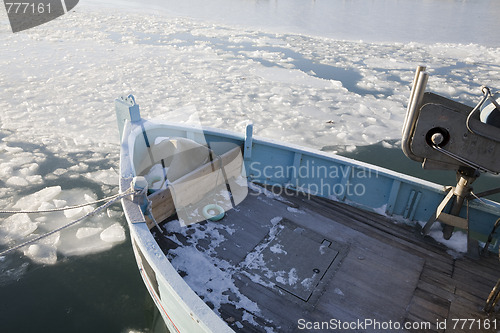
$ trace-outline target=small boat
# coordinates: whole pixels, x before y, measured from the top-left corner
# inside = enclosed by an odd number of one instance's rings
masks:
[[[495,229],[500,212],[500,203],[475,198],[470,183],[483,172],[500,172],[498,133],[482,122],[477,110],[424,91],[428,73],[419,67],[413,88],[403,132],[403,152],[426,167],[457,171],[458,185],[446,187],[379,167],[332,154],[254,136],[251,123],[242,134],[216,129],[146,120],[142,118],[132,95],[115,100],[121,139],[120,172],[120,192],[134,188],[135,194],[121,200],[140,273],[170,332],[285,332],[326,330],[367,331],[425,331],[464,330],[497,332],[500,328],[500,317],[494,312],[497,295],[492,293],[488,311],[484,311],[486,299],[500,276],[500,264],[497,256],[499,236]],[[467,254],[461,254],[432,238],[429,234],[467,246]],[[480,106],[493,99],[489,94]]]

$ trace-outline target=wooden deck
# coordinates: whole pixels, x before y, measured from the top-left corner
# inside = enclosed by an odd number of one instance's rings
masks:
[[[497,255],[475,260],[464,257],[455,259],[447,252],[447,248],[428,237],[421,237],[417,228],[395,222],[389,218],[354,208],[347,205],[316,197],[308,198],[299,194],[274,196],[270,192],[258,194],[252,190],[245,200],[235,209],[227,212],[226,217],[218,222],[202,222],[183,228],[168,226],[179,222],[175,220],[162,224],[169,232],[167,238],[155,236],[166,254],[175,261],[178,247],[190,247],[204,254],[207,260],[230,277],[227,290],[222,293],[229,301],[215,306],[209,294],[216,291],[207,286],[203,291],[203,272],[192,287],[236,331],[261,332],[268,330],[283,332],[323,331],[337,328],[343,323],[350,326],[349,332],[389,331],[388,328],[399,328],[391,331],[440,332],[496,332],[500,330],[500,314],[486,315],[482,310],[486,297],[500,276],[500,265]],[[405,330],[405,325],[429,325]],[[243,308],[241,304],[255,304],[259,307]],[[212,277],[207,273],[206,286],[210,285]],[[183,275],[195,274],[181,270]]]

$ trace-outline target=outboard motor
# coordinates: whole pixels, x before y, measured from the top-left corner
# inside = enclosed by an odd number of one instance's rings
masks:
[[[408,158],[420,162],[424,169],[434,169],[455,170],[457,177],[457,186],[447,188],[447,194],[423,229],[423,233],[427,234],[435,221],[443,222],[443,237],[449,240],[455,227],[468,230],[468,220],[458,216],[466,198],[470,195],[472,190],[471,185],[482,172],[496,174],[500,173],[500,117],[499,94],[493,95],[488,87],[482,87],[483,96],[479,103],[473,108],[438,95],[425,91],[429,75],[425,71],[425,67],[419,66],[414,79],[402,135],[402,150]],[[448,214],[443,211],[451,201],[451,208]],[[469,250],[471,241],[469,237]]]

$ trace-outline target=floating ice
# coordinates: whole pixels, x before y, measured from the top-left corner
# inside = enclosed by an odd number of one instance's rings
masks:
[[[20,279],[28,269],[29,265],[29,263],[25,262],[19,265],[14,265],[14,267],[10,268],[10,261],[6,261],[5,257],[1,257],[5,258],[0,261],[3,265],[0,265],[0,285],[3,285],[4,283],[8,283],[12,281],[16,281]]]
[[[54,199],[53,202],[55,207],[57,208],[61,208],[67,205],[67,201],[66,200]]]
[[[84,210],[82,207],[78,207],[80,208],[76,208],[67,210],[64,211],[64,215],[68,218],[75,218],[80,217],[84,215]]]
[[[327,80],[315,77],[301,71],[297,71],[296,69],[289,69],[273,67],[256,67],[251,73],[269,82],[282,83],[289,85],[299,85],[312,88],[321,89],[342,88],[342,84],[340,82]],[[278,96],[287,96],[292,90],[280,90],[274,89],[270,91],[276,94]],[[282,97],[278,97],[274,99],[276,103],[283,101]]]
[[[115,223],[103,231],[101,232],[100,237],[103,241],[110,243],[124,242],[125,238],[125,231],[123,227],[118,223]]]
[[[13,186],[18,186],[20,187],[28,185],[29,183],[26,179],[21,177],[15,176],[11,177],[6,181],[7,186],[8,185]]]
[[[13,209],[26,210],[36,210],[43,202],[47,202],[53,199],[59,195],[62,190],[60,186],[51,186],[53,187],[48,187],[41,190],[30,195],[26,196],[19,200],[17,202],[13,207]]]
[[[123,212],[121,210],[117,210],[109,209],[109,207],[106,211],[107,216],[112,219],[114,219],[118,217],[123,215]]]
[[[73,235],[69,234],[65,234],[61,240],[61,244],[58,245],[58,252],[65,256],[79,256],[92,254],[101,252],[109,250],[113,247],[113,243],[110,243],[103,241],[98,237],[91,236],[86,238],[78,239]],[[70,243],[70,240],[75,241],[74,243]]]
[[[90,173],[85,174],[86,177],[94,181],[102,183],[108,185],[114,185],[118,184],[118,174],[114,168],[111,168],[107,170],[100,170]]]
[[[102,228],[89,227],[81,227],[83,228],[79,228],[76,233],[76,238],[80,239],[89,237],[101,232],[102,230]]]
[[[40,264],[55,264],[57,260],[57,244],[60,239],[60,233],[58,232],[47,237],[37,242],[28,246],[24,250],[24,254],[28,257],[33,261]]]
[[[38,208],[39,211],[50,210],[55,209],[55,205],[53,203],[47,202],[42,202],[40,206]]]
[[[42,264],[54,264],[57,260],[59,253],[65,256],[82,255],[108,250],[115,244],[121,242],[125,239],[125,233],[123,227],[118,223],[110,223],[108,216],[115,217],[121,214],[108,209],[106,214],[89,218],[81,222],[78,228],[71,227],[22,248],[23,253],[34,262]],[[95,205],[65,210],[48,214],[30,216],[24,213],[15,214],[0,221],[0,243],[12,245],[35,237],[61,227],[93,210]],[[64,190],[59,186],[51,186],[18,199],[11,209],[20,210],[43,210],[67,207],[77,204],[90,203],[96,200],[96,194],[84,188]]]
[[[38,223],[32,222],[30,218],[27,214],[15,214],[5,219],[1,224],[0,222],[0,243],[7,243],[13,240],[23,240],[27,236],[33,233],[38,227]]]
[[[0,98],[4,112],[0,116],[3,128],[14,129],[28,139],[75,150],[83,148],[108,153],[111,147],[117,150],[117,135],[110,135],[116,126],[113,111],[112,102],[120,91],[135,92],[145,116],[187,122],[186,113],[174,111],[191,107],[197,109],[202,125],[223,127],[243,132],[245,122],[250,119],[254,122],[255,134],[318,148],[329,145],[362,145],[399,137],[415,65],[422,63],[427,64],[432,75],[429,86],[436,91],[442,90],[447,95],[473,105],[481,84],[500,86],[496,66],[500,61],[497,48],[478,45],[395,43],[363,43],[287,34],[268,34],[257,31],[247,31],[189,20],[150,15],[114,12],[111,16],[82,6],[69,17],[29,31],[26,41],[17,44],[15,36],[6,34],[0,59],[9,59],[9,68],[25,68],[30,73],[29,77],[14,70],[6,70],[5,79],[0,81]],[[106,172],[88,175],[111,186],[115,178]],[[28,51],[33,61],[9,56]],[[126,64],[127,72],[115,70]],[[121,40],[134,40],[133,44],[124,44]],[[74,169],[80,165],[84,161],[75,161]],[[67,27],[82,26],[78,31]],[[51,129],[58,127],[57,137]],[[50,59],[52,66],[47,66],[46,59]],[[7,172],[10,177],[20,175]],[[56,174],[66,169],[59,167]],[[101,87],[96,91],[91,87]]]

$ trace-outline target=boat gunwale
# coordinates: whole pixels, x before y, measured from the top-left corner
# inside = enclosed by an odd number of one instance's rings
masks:
[[[141,211],[142,221],[134,223],[130,220],[127,207],[127,200],[129,205],[133,202],[126,198],[122,198],[122,204],[130,231],[130,235],[146,260],[155,272],[157,281],[165,287],[169,288],[169,292],[178,298],[174,301],[183,307],[184,312],[205,331],[210,332],[234,332],[222,319],[213,312],[210,308],[191,288],[187,283],[179,274],[164,254],[148,227],[145,219]],[[120,156],[120,178],[125,178],[130,181],[124,183],[130,183],[133,170],[133,166],[131,162],[132,155],[129,153],[130,143],[129,137],[138,126],[126,121],[124,128]],[[157,297],[163,302],[160,295],[156,295],[155,291],[147,288],[155,303],[158,303]],[[173,319],[169,315],[169,320],[176,326]],[[148,278],[141,274],[142,279]],[[119,186],[123,186],[122,181]],[[120,191],[125,190],[120,187]],[[147,286],[147,281],[144,281]]]
[[[380,175],[400,181],[410,185],[425,187],[427,190],[444,195],[448,186],[421,179],[382,167],[339,155],[327,152],[323,152],[313,148],[302,146],[273,139],[266,138],[259,136],[252,136],[253,144],[257,144],[303,154],[305,153],[309,156],[337,162],[340,164],[357,168],[373,171]],[[145,129],[157,129],[166,128],[189,132],[219,136],[233,140],[237,140],[245,143],[245,136],[239,133],[223,129],[208,127],[201,128],[188,124],[171,123],[167,121],[155,119],[149,120],[141,119],[141,123]],[[470,200],[469,205],[474,208],[479,208],[492,213],[497,210],[500,210],[500,203],[482,197],[481,200]]]

